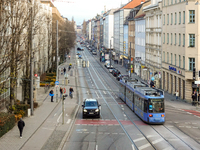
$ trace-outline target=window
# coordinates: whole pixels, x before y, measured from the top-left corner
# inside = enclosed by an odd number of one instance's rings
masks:
[[[173,34],[171,32],[171,46],[173,43]]]
[[[176,45],[176,32],[175,35],[175,41],[174,45]]]
[[[173,54],[171,52],[171,64],[173,64]]]
[[[181,0],[178,1],[181,2]]]
[[[181,34],[179,34],[179,46],[181,46]]]
[[[191,23],[195,23],[195,10],[189,10],[189,22]]]
[[[181,66],[181,56],[179,54],[179,69]]]
[[[165,44],[165,33],[163,33],[163,44]]]
[[[175,67],[176,65],[176,53],[175,55]]]
[[[181,12],[179,12],[179,24],[181,24]]]
[[[189,47],[195,47],[195,34],[189,34]]]
[[[185,34],[183,34],[183,47],[185,47]]]
[[[193,70],[195,67],[195,58],[189,58],[189,70],[192,71],[193,71]]]
[[[167,33],[167,44],[169,44],[169,33]]]
[[[183,24],[185,24],[185,11],[183,11]]]
[[[165,52],[163,52],[163,60],[165,63]]]
[[[171,0],[171,6],[173,4],[173,0]]]
[[[167,14],[167,25],[169,25],[169,14]]]
[[[169,53],[167,51],[167,63],[169,63]]]
[[[175,12],[175,26],[177,22],[177,14]]]
[[[163,25],[165,25],[165,14],[162,16],[164,17],[163,21]]]
[[[185,56],[183,56],[183,69],[185,69]]]
[[[171,26],[173,23],[173,13],[171,13]]]
[[[175,0],[175,5],[177,2],[177,0]]]
[[[163,5],[164,7],[165,5],[165,0],[164,0]]]

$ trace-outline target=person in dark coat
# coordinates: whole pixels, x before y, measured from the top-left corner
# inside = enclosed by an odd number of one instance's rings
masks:
[[[23,121],[21,117],[20,120],[18,122],[18,126],[20,133],[20,138],[22,138],[22,135],[23,129],[25,125],[24,121]]]
[[[62,98],[63,90],[60,86],[60,98]]]
[[[54,94],[53,93],[53,89],[52,89],[49,94],[51,97],[51,102],[53,102],[53,98]]]
[[[63,72],[64,70],[64,75],[66,72],[66,68],[64,66]]]

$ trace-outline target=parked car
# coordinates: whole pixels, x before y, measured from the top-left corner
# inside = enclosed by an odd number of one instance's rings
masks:
[[[116,68],[112,67],[114,68],[110,68],[109,71],[111,74],[112,72],[112,71]]]
[[[82,110],[82,118],[84,118],[90,116],[95,116],[99,118],[100,118],[100,106],[101,106],[98,101],[99,100],[93,99],[86,99],[83,101]]]
[[[107,69],[113,68],[112,64],[111,66],[110,66],[109,62],[106,66]]]
[[[128,77],[130,75],[125,75],[119,74],[116,78],[118,81],[122,79],[124,77]]]
[[[115,77],[116,77],[120,74],[121,74],[119,70],[115,69],[112,71],[112,75]]]
[[[93,50],[92,53],[93,55],[97,55],[97,51],[95,50]]]
[[[77,50],[81,50],[80,46],[79,48],[78,46]]]

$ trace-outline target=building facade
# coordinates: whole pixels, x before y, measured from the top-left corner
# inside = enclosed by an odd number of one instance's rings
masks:
[[[159,0],[154,0],[150,2],[152,3],[151,4],[143,8],[143,12],[144,11],[146,15],[145,14],[146,23],[145,27],[146,32],[145,49],[145,65],[146,75],[145,80],[146,80],[150,81],[154,76],[154,84],[156,87],[157,88],[161,88],[161,80],[162,66],[161,62],[162,48],[161,42],[162,24],[162,8],[161,1]]]

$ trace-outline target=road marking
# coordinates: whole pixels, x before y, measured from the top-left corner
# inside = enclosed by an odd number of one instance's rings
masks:
[[[104,94],[107,94],[105,93],[107,92],[103,91]]]
[[[191,114],[193,113],[187,112],[185,113]]]
[[[146,138],[142,137],[134,140],[132,141],[137,142],[145,139]]]
[[[186,128],[191,128],[191,126],[186,126]]]
[[[71,121],[71,119],[67,119],[69,120],[65,123],[69,124]]]
[[[199,128],[197,127],[192,127],[195,128]]]
[[[162,139],[158,139],[154,141],[152,141],[152,144],[155,144],[160,142],[164,140]]]
[[[121,109],[124,110],[124,108]]]
[[[58,114],[56,113],[53,115],[56,116]]]
[[[98,96],[97,91],[95,91],[96,94],[99,99],[99,94]]]
[[[96,145],[96,150],[98,150],[98,145]]]
[[[179,126],[180,128],[185,126]]]
[[[113,133],[111,134],[115,134],[115,135],[119,133]]]
[[[132,149],[135,150],[135,147],[132,143]]]
[[[137,148],[140,150],[144,149],[152,145],[148,144],[150,143],[146,144]]]
[[[58,118],[57,121],[58,123],[61,116],[63,113],[61,113]]]
[[[68,114],[65,115],[68,116]]]

